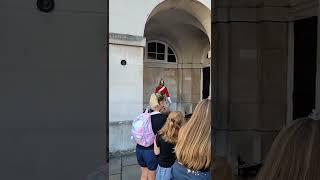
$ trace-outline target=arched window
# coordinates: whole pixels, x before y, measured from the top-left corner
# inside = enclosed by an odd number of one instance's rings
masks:
[[[156,41],[151,41],[147,43],[147,51],[146,55],[148,60],[154,60],[158,61],[167,62],[176,63],[177,59],[175,53],[171,47],[170,47],[165,43],[160,42]]]

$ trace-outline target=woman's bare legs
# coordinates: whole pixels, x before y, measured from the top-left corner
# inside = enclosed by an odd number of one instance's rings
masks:
[[[141,180],[148,180],[148,172],[149,170],[147,168],[143,167],[141,167]]]
[[[148,180],[155,180],[156,176],[156,171],[152,171],[148,170],[147,173]]]

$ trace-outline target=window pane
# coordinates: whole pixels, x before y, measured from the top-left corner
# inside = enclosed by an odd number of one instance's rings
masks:
[[[156,52],[156,43],[154,42],[150,42],[152,43],[148,43],[148,52]]]
[[[176,62],[176,60],[175,55],[168,55],[168,62]]]
[[[157,53],[164,53],[165,51],[165,45],[161,44],[162,43],[157,43]]]
[[[169,47],[168,48],[168,54],[174,54],[173,50]]]
[[[164,56],[165,58],[164,54],[157,54],[157,60],[164,60],[165,59]]]
[[[156,53],[148,53],[148,59],[156,59]]]

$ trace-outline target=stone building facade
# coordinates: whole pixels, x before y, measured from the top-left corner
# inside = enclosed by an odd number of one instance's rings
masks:
[[[150,95],[158,84],[161,78],[163,78],[171,96],[172,103],[169,107],[173,110],[178,110],[188,114],[192,112],[196,104],[205,96],[210,95],[210,70],[211,16],[211,0],[183,0],[179,1],[173,0],[140,0],[136,1],[118,0],[111,0],[109,3],[109,33],[109,92],[109,147],[111,153],[132,150],[136,147],[130,137],[131,122],[148,104]],[[126,61],[126,65],[121,64],[122,59]]]
[[[320,109],[320,75],[318,70],[320,62],[318,53],[319,43],[318,29],[319,2],[315,0],[305,1],[298,0],[264,1],[266,0],[252,1],[248,0],[234,1],[225,0],[219,1],[192,1],[186,0],[178,1],[170,0],[160,1],[141,1],[129,2],[124,6],[122,1],[110,1],[110,34],[125,34],[135,37],[130,40],[126,40],[110,37],[110,67],[113,72],[110,76],[110,99],[110,151],[119,151],[132,149],[133,145],[128,139],[130,127],[130,121],[148,104],[148,97],[161,78],[164,78],[172,96],[173,103],[172,108],[188,113],[192,112],[195,104],[202,98],[204,81],[203,74],[205,67],[210,67],[210,72],[213,78],[212,90],[211,94],[215,102],[214,135],[213,149],[216,156],[223,157],[235,168],[239,157],[248,162],[258,162],[263,161],[274,139],[282,127],[297,118],[308,114],[314,109]],[[159,45],[165,47],[164,53],[153,49]],[[120,59],[127,59],[127,66],[120,66]],[[159,54],[164,56],[163,61],[155,60]],[[169,62],[169,56],[173,56],[176,62]],[[132,11],[132,7],[138,7],[136,11]],[[121,141],[114,141],[121,137]],[[121,103],[125,100],[130,103]],[[125,91],[120,88],[127,87]],[[131,111],[126,111],[130,107]]]
[[[214,72],[215,96],[217,97],[214,144],[215,155],[223,157],[236,168],[238,155],[247,162],[258,162],[263,161],[275,137],[283,126],[299,117],[307,115],[315,108],[320,109],[320,76],[319,72],[320,66],[319,51],[319,22],[319,0],[305,1],[296,0],[290,1],[267,1],[263,0],[255,1],[244,0],[238,1],[230,1],[224,0],[215,2],[213,10],[214,15],[212,27],[217,33],[217,39],[212,41],[217,44],[213,53],[216,59]]]

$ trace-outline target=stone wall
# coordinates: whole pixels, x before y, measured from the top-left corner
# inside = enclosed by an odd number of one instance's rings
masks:
[[[186,69],[178,68],[171,68],[149,67],[146,66],[144,69],[144,107],[148,106],[150,94],[154,92],[155,88],[158,84],[161,78],[165,79],[165,83],[169,90],[171,95],[171,99],[173,103],[169,106],[171,110],[178,110],[188,114],[194,110],[196,104],[200,101],[201,97],[201,68],[184,68]]]
[[[143,48],[145,45],[145,39],[140,36],[136,36],[111,33],[109,36],[109,149],[111,153],[122,151],[126,151],[135,148],[134,141],[130,139],[131,121],[142,112],[143,108]],[[121,64],[122,59],[126,61],[126,65]]]
[[[224,1],[225,4],[217,4],[215,28],[218,34],[216,58],[217,62],[217,95],[216,144],[216,155],[226,157],[231,164],[236,165],[236,160],[239,155],[247,162],[258,162],[264,159],[267,152],[276,134],[286,122],[287,105],[287,66],[288,58],[287,54],[288,50],[288,19],[286,19],[288,10],[286,7],[265,7],[249,8],[254,5],[247,2],[239,1],[236,7]]]
[[[210,34],[210,2],[209,0],[203,0],[196,2],[190,0],[184,1],[165,0],[151,1],[139,0],[135,1],[115,0],[109,1],[109,29],[110,35],[109,50],[110,54],[109,64],[110,84],[109,103],[110,135],[109,140],[111,153],[134,149],[134,144],[130,137],[130,125],[133,119],[137,116],[148,103],[150,95],[162,76],[165,80],[171,93],[173,102],[180,102],[171,106],[174,109],[183,107],[188,113],[192,111],[192,104],[197,104],[200,93],[200,89],[195,88],[191,85],[191,81],[197,81],[193,84],[198,85],[200,77],[201,61],[205,56],[209,49],[209,40],[205,33]],[[143,64],[145,42],[145,38],[153,38],[171,43],[176,51],[183,50],[181,54],[177,52],[178,60],[189,64],[189,69],[181,69],[182,62],[173,66],[169,65],[159,66],[159,64]],[[171,14],[166,11],[173,11],[176,16],[178,10],[182,16],[187,17],[192,16],[192,21],[182,19],[183,28],[171,28],[175,22],[167,23],[152,23],[159,32],[152,31],[149,33],[148,27],[153,27],[148,24],[150,19],[162,13],[167,16],[161,18],[164,20],[179,20],[179,18],[171,18]],[[179,39],[175,39],[182,31],[186,32],[191,30],[192,33]],[[192,39],[186,37],[192,37],[201,41],[201,47],[198,47],[199,43],[194,44]],[[190,49],[180,49],[179,44],[189,45]],[[121,66],[119,62],[123,59],[127,60],[127,66]],[[191,70],[194,61],[199,71]],[[164,28],[163,24],[172,29],[170,33]],[[183,85],[187,90],[182,91]],[[164,36],[159,39],[159,34]],[[175,7],[174,11],[170,7]],[[195,21],[200,21],[195,24]],[[194,89],[190,90],[191,86]]]

